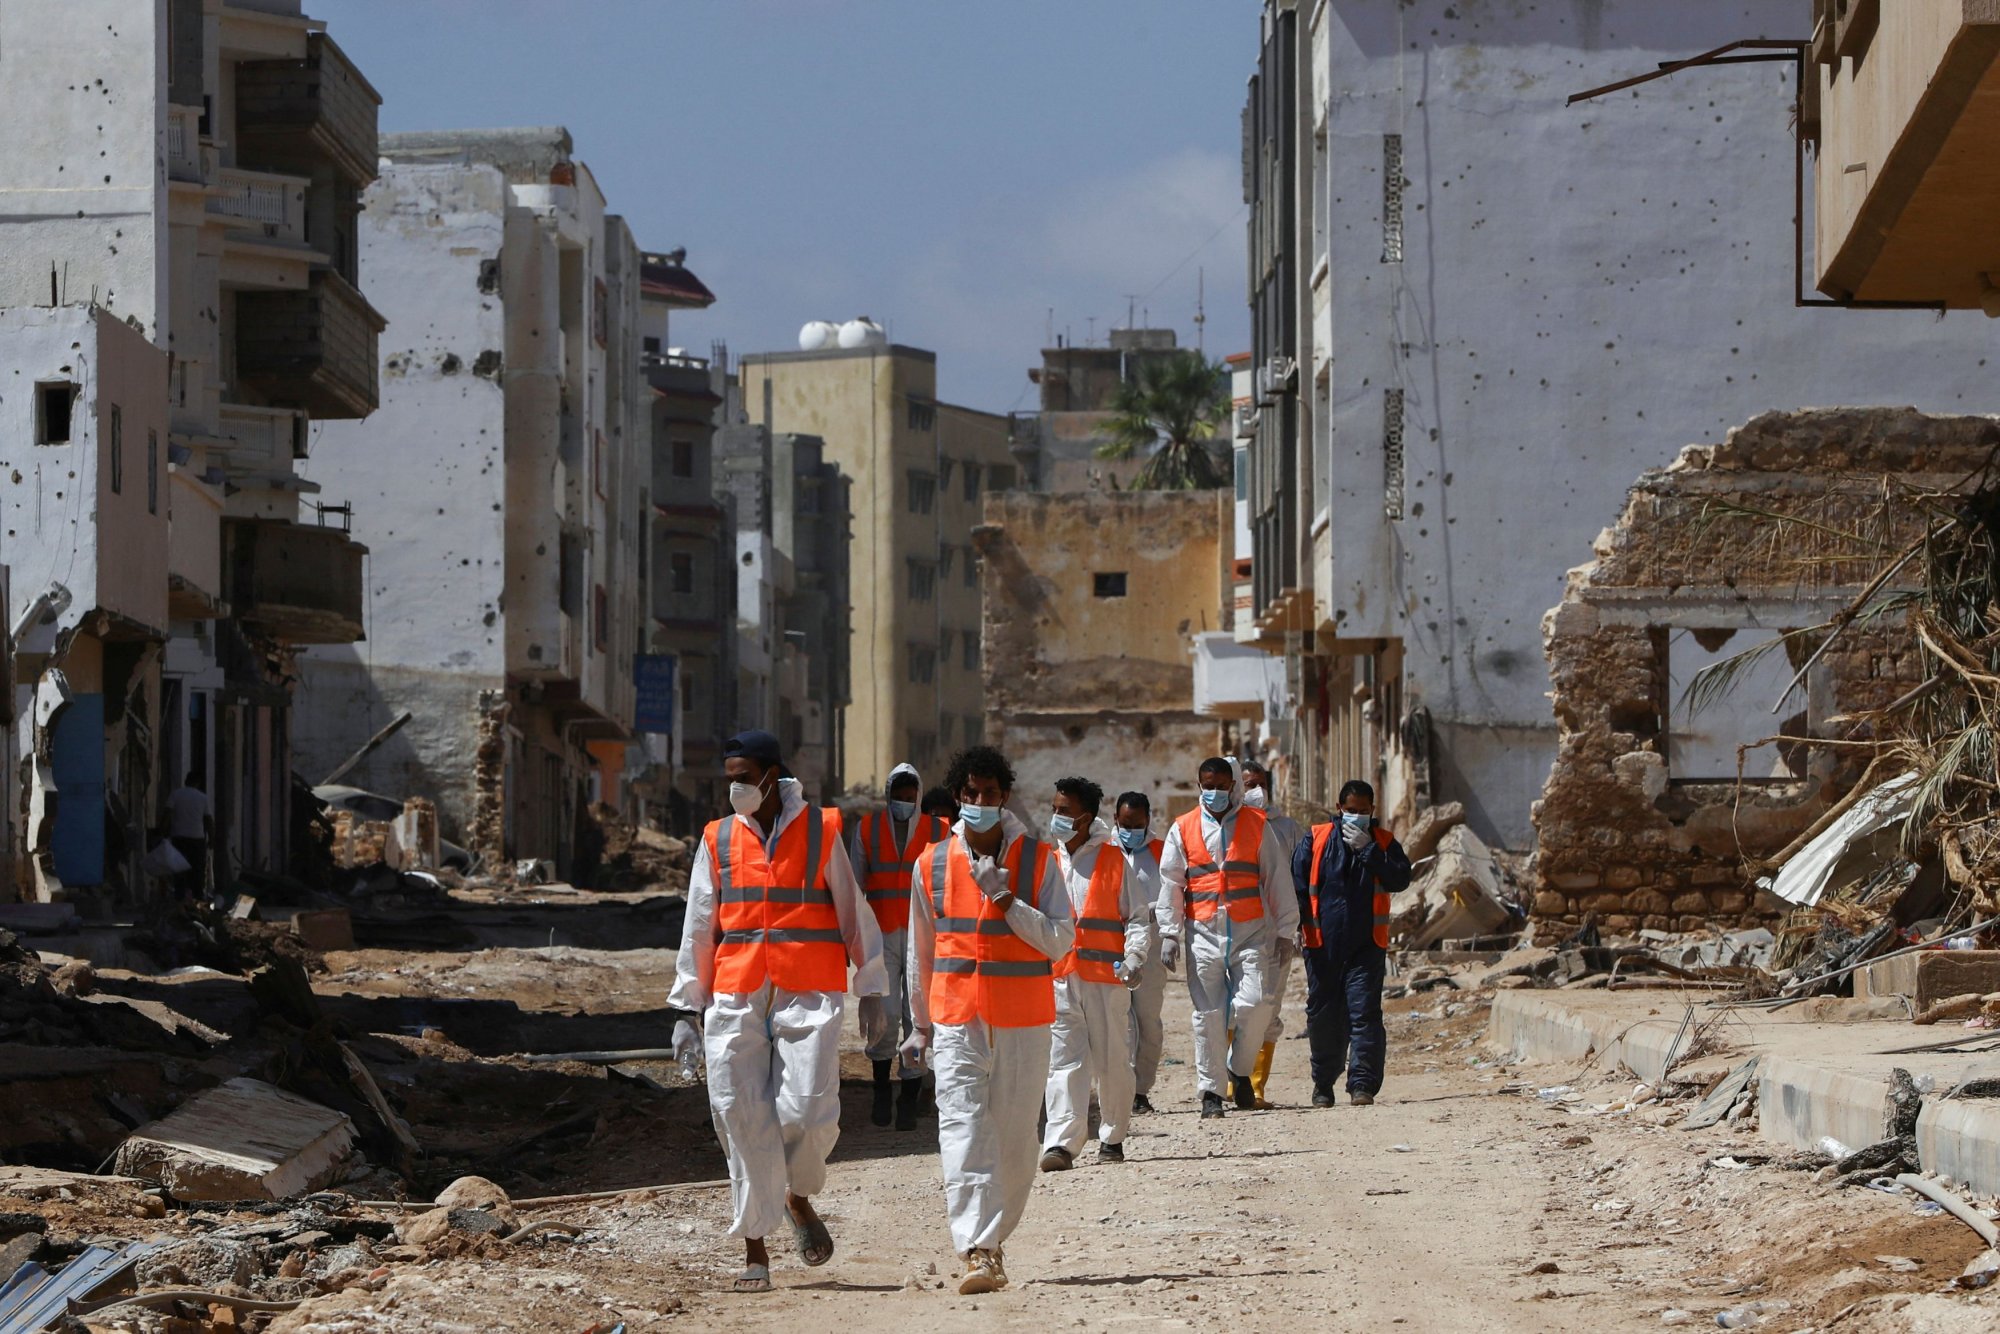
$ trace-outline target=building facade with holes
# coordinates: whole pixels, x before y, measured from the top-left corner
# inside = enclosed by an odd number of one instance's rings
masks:
[[[301,665],[301,768],[324,775],[405,711],[413,717],[342,780],[395,798],[426,796],[437,802],[442,830],[490,865],[546,859],[565,877],[590,839],[585,808],[595,799],[617,801],[635,725],[634,665],[647,646],[644,544],[651,521],[653,426],[641,338],[641,252],[560,127],[384,135],[382,178],[368,191],[359,242],[364,263],[376,274],[393,330],[381,348],[382,408],[370,421],[328,431],[328,445],[304,467],[315,482],[358,498],[354,530],[372,549],[368,643],[313,652]]]
[[[359,640],[364,550],[345,530],[345,497],[322,497],[296,471],[322,423],[363,418],[376,406],[375,346],[383,323],[361,291],[354,222],[361,192],[375,173],[378,94],[298,0],[165,0],[140,6],[115,0],[34,0],[0,9],[0,79],[16,130],[0,150],[0,307],[96,308],[149,340],[165,357],[158,404],[121,403],[126,457],[136,457],[135,417],[162,417],[159,504],[169,523],[168,550],[134,576],[163,581],[171,633],[158,653],[157,717],[117,738],[118,709],[106,707],[107,771],[144,765],[161,776],[145,799],[107,796],[102,882],[39,882],[44,893],[101,886],[135,896],[145,886],[117,849],[144,846],[166,793],[188,775],[210,795],[217,833],[211,880],[224,887],[240,873],[287,869],[294,818],[290,713],[294,658],[307,645]],[[15,582],[15,597],[31,604],[50,590]],[[49,796],[38,770],[23,803]],[[43,832],[29,830],[25,852],[46,852]]]
[[[1283,660],[1286,683],[1269,721],[1294,802],[1327,805],[1347,777],[1371,779],[1397,819],[1430,802],[1461,801],[1482,838],[1515,849],[1531,844],[1530,808],[1557,751],[1539,626],[1571,567],[1640,473],[1767,410],[1846,404],[1911,404],[1933,411],[1988,411],[2000,403],[1987,362],[2000,348],[1979,317],[1884,310],[1845,316],[1798,306],[1800,234],[1794,226],[1796,57],[1706,66],[1569,107],[1566,98],[1741,39],[1807,38],[1811,7],[1793,0],[1600,0],[1587,4],[1504,6],[1449,0],[1269,0],[1244,116],[1253,352],[1241,463],[1253,559],[1239,586],[1235,636]]]

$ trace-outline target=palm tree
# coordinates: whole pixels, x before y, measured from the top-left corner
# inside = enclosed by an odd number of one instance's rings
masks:
[[[1121,383],[1109,406],[1114,415],[1104,431],[1108,438],[1096,451],[1102,459],[1123,460],[1158,444],[1130,485],[1134,490],[1189,490],[1221,488],[1232,481],[1210,444],[1228,416],[1227,368],[1190,349],[1143,363],[1136,378]]]

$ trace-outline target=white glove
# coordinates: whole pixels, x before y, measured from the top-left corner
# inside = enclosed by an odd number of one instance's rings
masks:
[[[864,1047],[874,1047],[889,1032],[889,1020],[884,997],[877,995],[859,997],[858,1020]]]
[[[676,1023],[672,1041],[672,1050],[684,1076],[690,1078],[694,1077],[702,1045],[700,1029],[694,1019],[683,1018]]]
[[[1281,970],[1286,967],[1298,957],[1299,949],[1297,942],[1291,937],[1285,936],[1279,938],[1276,943],[1276,953],[1278,966]]]
[[[1371,839],[1370,832],[1366,826],[1350,824],[1342,821],[1342,838],[1349,848],[1357,852],[1363,851]]]
[[[1128,990],[1137,990],[1141,984],[1145,962],[1143,958],[1136,959],[1128,955],[1114,970]]]
[[[927,1065],[931,1038],[929,1030],[921,1028],[913,1028],[912,1032],[900,1045],[898,1050],[905,1066],[911,1068],[922,1068]]]
[[[1005,869],[999,865],[995,859],[987,857],[978,857],[973,861],[972,868],[974,879],[982,894],[989,900],[997,899],[1010,890],[1009,878]]]
[[[1163,965],[1170,973],[1176,971],[1181,953],[1181,943],[1178,937],[1164,936],[1161,940],[1161,957]]]

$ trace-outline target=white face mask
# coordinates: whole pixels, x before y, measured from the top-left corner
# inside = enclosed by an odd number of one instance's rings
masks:
[[[1268,810],[1268,795],[1262,788],[1246,788],[1243,795],[1242,804],[1248,808],[1260,810]]]
[[[763,803],[764,790],[761,786],[735,782],[730,783],[730,801],[732,808],[738,815],[750,816],[757,812]]]
[[[893,800],[887,802],[889,812],[896,821],[908,821],[916,815],[918,807],[917,802]]]

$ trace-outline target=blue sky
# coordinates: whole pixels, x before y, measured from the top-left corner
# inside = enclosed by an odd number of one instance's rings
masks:
[[[700,352],[720,338],[736,353],[791,348],[805,320],[871,314],[898,340],[937,350],[942,397],[995,411],[1031,402],[1026,376],[1050,325],[1080,341],[1125,321],[1128,295],[1191,343],[1198,272],[1206,271],[1207,351],[1217,357],[1247,344],[1238,114],[1257,48],[1256,0],[338,0],[307,0],[384,96],[384,131],[563,123],[610,199],[648,248],[688,247],[690,265],[720,296],[713,310],[677,322],[674,340]]]

